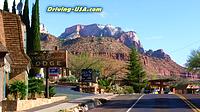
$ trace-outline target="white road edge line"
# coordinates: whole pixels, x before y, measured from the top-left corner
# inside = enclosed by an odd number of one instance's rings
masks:
[[[125,112],[129,112],[139,101],[144,95],[143,93],[143,95],[139,97],[137,101]]]

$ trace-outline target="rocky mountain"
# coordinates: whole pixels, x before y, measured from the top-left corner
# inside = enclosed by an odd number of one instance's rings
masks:
[[[58,37],[61,39],[68,40],[77,38],[82,37],[86,37],[84,38],[91,37],[110,37],[125,45],[130,48],[134,47],[138,49],[138,51],[142,54],[146,54],[146,55],[158,58],[166,59],[170,59],[170,56],[165,53],[164,53],[162,49],[160,49],[156,51],[148,50],[150,51],[145,51],[144,48],[143,48],[138,36],[137,37],[137,33],[134,31],[128,31],[126,32],[119,27],[115,27],[111,25],[92,24],[90,25],[78,25],[80,24],[64,29],[66,30]]]
[[[161,59],[171,60],[170,56],[163,51],[163,49],[159,49],[155,51],[151,50],[149,50],[144,53],[148,56],[149,56]]]
[[[56,46],[57,47],[62,48],[61,43],[61,41],[56,37],[48,33],[41,33],[41,39],[40,37],[41,41],[41,46],[42,50],[54,50]]]
[[[149,78],[158,77],[182,76],[183,74],[184,78],[188,73],[184,68],[177,64],[172,60],[171,59],[169,55],[165,53],[162,49],[159,49],[155,51],[151,50],[146,51],[144,50],[140,41],[136,33],[137,32],[131,31],[125,32],[119,27],[115,27],[111,25],[90,24],[92,25],[75,25],[71,27],[65,29],[65,32],[61,34],[58,38],[54,36],[47,33],[42,33],[41,36],[41,40],[42,48],[46,50],[50,50],[55,49],[55,46],[59,46],[61,49],[65,49],[69,51],[71,53],[75,55],[78,54],[85,52],[89,53],[92,56],[99,56],[104,58],[109,63],[114,63],[112,68],[114,68],[119,69],[118,73],[120,77],[125,73],[126,73],[125,69],[120,70],[122,66],[125,66],[128,59],[129,54],[131,46],[135,46],[140,52],[140,60],[144,67],[147,72]],[[42,25],[43,29],[45,29],[45,25]],[[119,66],[117,68],[117,65],[121,65]]]
[[[42,33],[46,33],[47,35],[48,31],[45,25],[41,23],[40,26],[40,32]]]
[[[118,61],[118,64],[120,61],[120,64],[125,65],[128,59],[130,48],[129,48],[123,44],[112,38],[107,37],[97,38],[93,37],[90,37],[86,38],[78,38],[71,40],[66,41],[64,44],[65,47],[63,47],[73,54],[79,54],[85,52],[89,53],[92,56],[100,56],[105,58],[108,59],[113,59]],[[140,60],[144,67],[147,72],[149,78],[152,78],[152,76],[157,77],[169,77],[174,75],[179,76],[183,73],[186,73],[186,70],[182,67],[177,64],[166,55],[164,54],[162,50],[158,50],[154,52],[153,53],[153,54],[140,54]],[[163,54],[163,56],[158,58],[157,53],[159,53]],[[124,74],[120,71],[119,71],[121,75]],[[150,56],[152,55],[155,55],[155,57]],[[149,53],[151,51],[147,52]],[[162,58],[165,57],[167,58]],[[109,64],[109,60],[108,61]]]
[[[65,30],[59,37],[59,38],[64,39],[72,39],[80,37],[111,37],[120,42],[124,44],[130,48],[134,46],[135,47],[142,53],[144,52],[144,50],[136,33],[137,32],[132,31],[128,31],[128,32],[123,31],[120,27],[115,27],[111,25],[110,25],[92,24],[90,25],[75,25],[71,27],[65,29]]]

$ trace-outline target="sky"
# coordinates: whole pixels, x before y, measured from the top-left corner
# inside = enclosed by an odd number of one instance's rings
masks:
[[[192,50],[200,48],[200,0],[40,0],[40,22],[44,24],[47,28],[49,33],[58,36],[64,32],[65,28],[78,24],[91,24],[95,23],[102,24],[111,24],[115,26],[118,26],[127,31],[133,30],[136,31],[143,46],[145,50],[152,49],[152,50],[163,49],[166,53],[170,55],[173,60],[179,64],[184,66]],[[52,13],[46,12],[48,6],[58,6],[73,7],[77,5],[91,7],[103,7],[103,12],[99,13]],[[29,6],[31,9],[34,0],[29,0]],[[4,0],[0,0],[0,8],[2,9]],[[11,7],[13,0],[9,0],[9,7]],[[19,0],[15,1],[19,3]]]

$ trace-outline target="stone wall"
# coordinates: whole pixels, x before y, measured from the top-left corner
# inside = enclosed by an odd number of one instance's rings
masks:
[[[53,97],[49,99],[43,98],[38,98],[35,100],[24,100],[8,101],[3,101],[3,111],[19,111],[26,110],[36,107],[52,103],[60,101],[67,100],[67,97],[65,96],[62,96],[58,97]]]

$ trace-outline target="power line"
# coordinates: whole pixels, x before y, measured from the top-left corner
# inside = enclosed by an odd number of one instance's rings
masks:
[[[193,42],[183,47],[169,52],[171,54],[173,54],[183,50],[189,47],[190,46],[200,42],[200,40]]]

